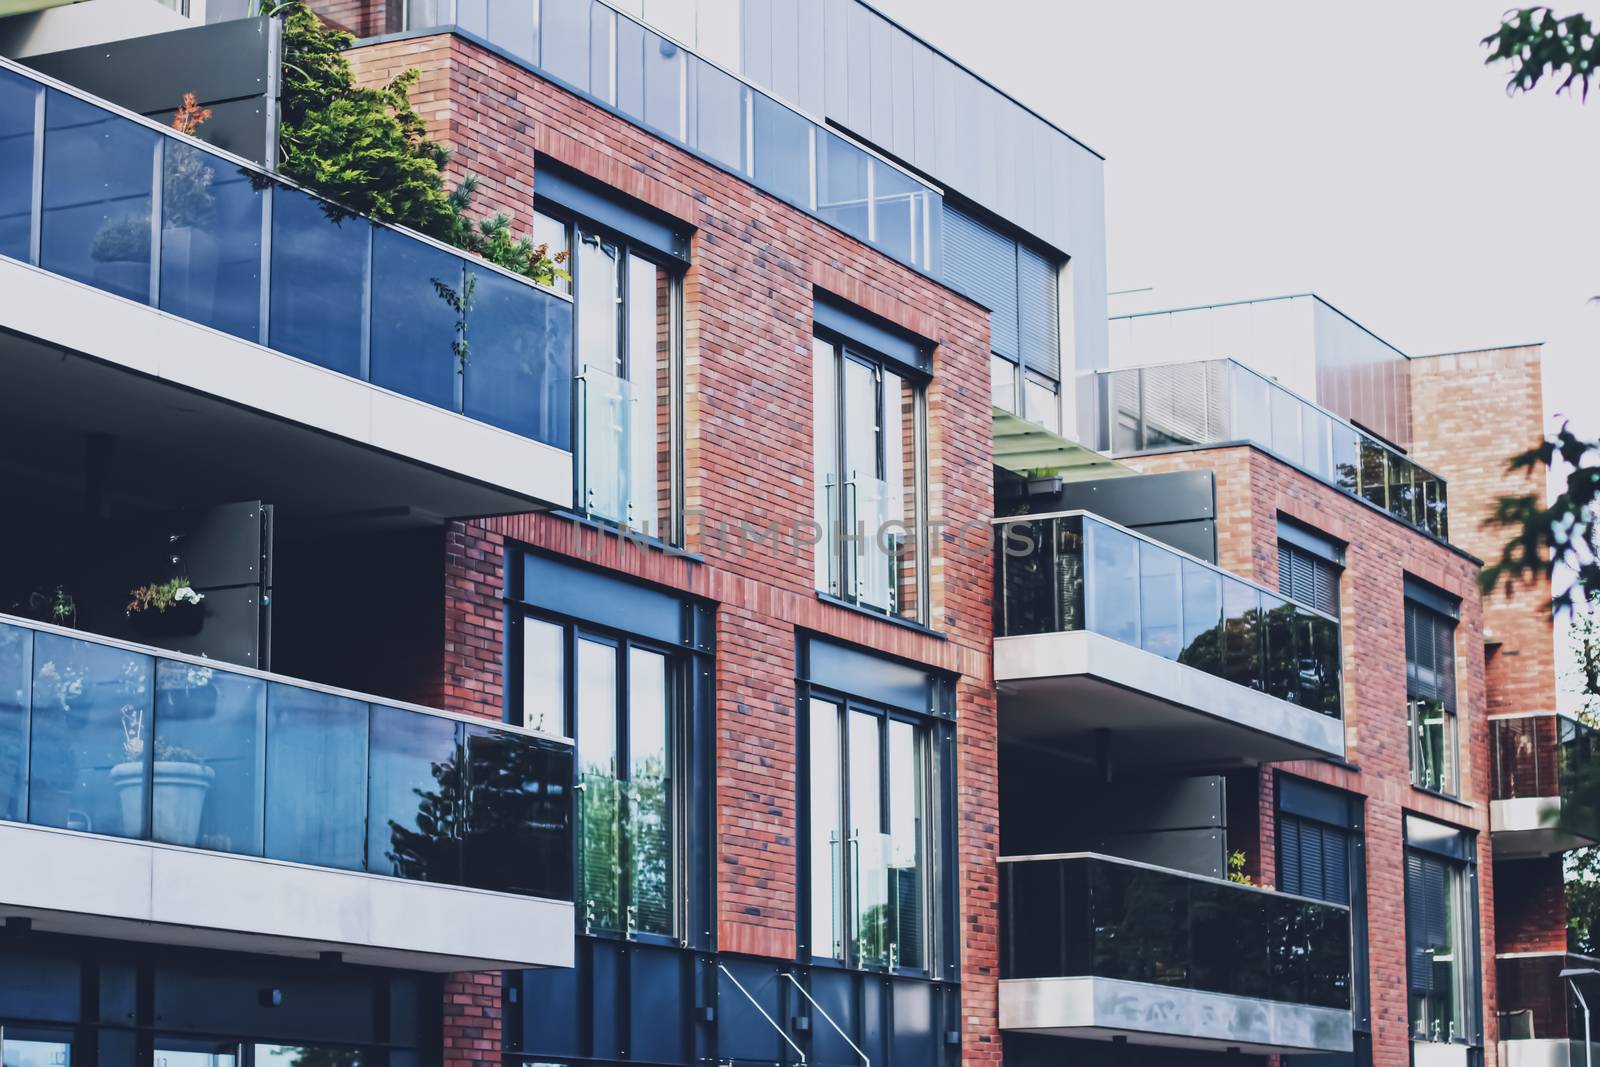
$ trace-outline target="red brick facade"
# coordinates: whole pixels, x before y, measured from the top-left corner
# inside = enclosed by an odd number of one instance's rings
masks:
[[[424,75],[412,95],[432,134],[453,150],[453,175],[477,174],[483,181],[475,211],[507,211],[524,228],[531,216],[536,152],[554,159],[694,227],[691,263],[684,280],[684,499],[689,520],[686,545],[703,563],[623,542],[548,516],[528,515],[453,525],[448,534],[446,656],[436,702],[444,707],[500,717],[503,697],[501,584],[508,544],[534,545],[709,599],[717,603],[717,946],[725,951],[792,959],[796,950],[797,815],[794,705],[796,629],[818,632],[957,674],[964,1060],[998,1063],[996,887],[997,830],[995,712],[990,667],[991,614],[987,519],[992,507],[986,312],[805,214],[492,54],[448,35],[366,46],[351,53],[363,81],[385,80],[410,67]],[[939,638],[825,603],[816,596],[810,545],[756,543],[716,533],[731,522],[794,529],[812,519],[811,307],[816,292],[824,290],[935,342],[933,379],[927,391],[929,515],[954,529],[930,548],[930,622]],[[491,1031],[476,1014],[447,1020],[454,1062],[472,1062]],[[451,995],[489,1011],[459,978]]]
[[[1376,1067],[1404,1067],[1410,1063],[1403,891],[1404,814],[1410,811],[1478,833],[1481,957],[1484,962],[1484,1025],[1487,1063],[1496,1064],[1494,880],[1488,822],[1489,763],[1482,642],[1482,609],[1476,583],[1477,564],[1365,504],[1247,446],[1137,458],[1129,463],[1146,472],[1210,469],[1216,474],[1219,565],[1276,589],[1278,516],[1288,516],[1344,542],[1347,547],[1340,591],[1348,768],[1321,762],[1291,763],[1261,770],[1259,852],[1250,865],[1266,886],[1275,881],[1273,770],[1310,778],[1364,797],[1368,888],[1368,936],[1374,1055]],[[1411,787],[1406,709],[1403,575],[1411,574],[1462,598],[1461,617],[1456,636],[1461,777],[1459,802]]]

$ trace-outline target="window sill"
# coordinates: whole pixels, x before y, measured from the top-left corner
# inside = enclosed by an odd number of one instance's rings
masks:
[[[696,565],[706,562],[701,554],[688,551],[660,538],[622,527],[609,521],[595,519],[576,512],[557,509],[550,512],[553,517],[569,522],[576,528],[594,531],[603,536],[608,536],[642,549],[655,550],[672,557],[684,559]]]
[[[919,623],[868,608],[818,590],[816,594],[818,601],[873,619],[943,641],[948,639],[946,634]]]
[[[1468,810],[1477,810],[1479,805],[1470,801],[1464,800],[1459,797],[1412,783],[1411,787],[1414,793],[1420,794],[1434,799],[1441,800]]]

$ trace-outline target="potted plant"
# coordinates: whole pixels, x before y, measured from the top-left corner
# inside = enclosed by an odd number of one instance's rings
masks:
[[[216,774],[198,752],[157,739],[154,745],[150,779],[151,785],[152,839],[171,844],[192,846],[198,843],[206,799]],[[111,767],[109,774],[118,794],[124,828],[139,827],[143,822],[145,767],[145,726],[142,708],[131,704],[122,708],[123,741],[122,761]],[[209,673],[204,684],[209,685]]]
[[[67,628],[76,629],[78,613],[75,597],[58,584],[48,592],[34,592],[30,594],[28,604],[29,614],[35,619]]]
[[[126,613],[135,630],[145,636],[177,636],[198,633],[204,620],[203,594],[191,587],[188,577],[175,577],[164,582],[147,584],[129,591],[131,599],[126,608]]]

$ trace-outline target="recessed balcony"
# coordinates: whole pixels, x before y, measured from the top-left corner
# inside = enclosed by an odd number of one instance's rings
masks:
[[[1492,719],[1490,723],[1492,768],[1491,841],[1495,857],[1510,859],[1549,856],[1600,842],[1600,732],[1557,713],[1531,716]]]
[[[1134,769],[1208,768],[1344,755],[1339,621],[1115,524],[1082,512],[997,520],[998,598],[994,670],[1001,696],[1001,737],[1102,760],[1109,742],[1119,766]]]
[[[5,616],[0,618],[0,880],[0,916],[28,918],[39,931],[303,956],[335,951],[351,962],[432,971],[572,965],[571,745],[530,732]]]
[[[362,510],[401,505],[446,518],[571,506],[571,299],[418,235],[358,217],[232,157],[0,59],[0,292],[0,357],[5,415],[42,422],[47,431],[77,428],[136,442],[161,453],[210,456],[221,469],[295,466]]]
[[[1508,1067],[1588,1067],[1592,1057],[1600,1055],[1600,1045],[1585,1041],[1585,1011],[1580,996],[1592,1005],[1600,1002],[1600,960],[1573,953],[1554,952],[1529,955],[1501,955],[1496,961],[1497,995],[1500,1025],[1500,1062]],[[1570,978],[1562,977],[1562,971],[1576,972]]]
[[[1350,922],[1348,908],[1098,855],[1002,857],[1000,1028],[1012,1032],[1255,1054],[1347,1052],[1352,1049]]]

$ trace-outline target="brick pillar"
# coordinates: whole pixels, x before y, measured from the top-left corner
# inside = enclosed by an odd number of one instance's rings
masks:
[[[442,1036],[444,1067],[500,1067],[502,1046],[502,985],[500,972],[452,973],[445,982]]]

